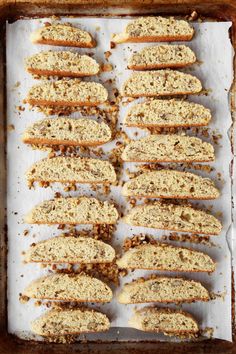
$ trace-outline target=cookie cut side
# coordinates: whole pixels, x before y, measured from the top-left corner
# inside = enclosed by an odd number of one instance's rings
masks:
[[[210,110],[199,104],[192,102],[177,100],[173,99],[169,100],[163,99],[153,99],[152,101],[136,104],[131,107],[126,116],[124,122],[126,126],[137,127],[156,127],[160,128],[183,127],[205,126],[208,125],[211,119],[211,114]]]
[[[140,205],[132,209],[124,218],[124,222],[130,225],[136,226],[140,226],[159,229],[183,232],[199,233],[209,235],[219,235],[222,229],[222,225],[218,219],[202,210],[195,209],[191,206],[179,205],[167,203],[162,203],[157,201],[152,203]]]
[[[72,301],[79,302],[91,302],[104,303],[112,301],[112,291],[106,284],[101,281],[97,279],[84,274],[67,274],[59,273],[39,278],[34,281],[24,290],[23,295],[32,298],[40,299],[57,300],[62,300],[68,302]]]
[[[82,55],[68,51],[43,51],[26,58],[25,63],[26,70],[30,73],[36,75],[54,76],[63,77],[79,77],[97,75],[99,72],[99,65],[94,59],[87,55]]]
[[[149,332],[162,333],[169,336],[178,336],[193,335],[197,335],[199,331],[199,327],[197,322],[189,313],[178,310],[174,310],[169,308],[146,307],[135,311],[135,313],[129,321],[130,326],[137,329],[142,331]]]
[[[38,29],[31,34],[30,38],[32,43],[38,44],[42,44],[58,46],[80,47],[83,48],[91,48],[96,46],[96,43],[89,32],[83,30],[77,27],[75,27],[70,24],[63,24],[60,23],[56,24],[51,24]]]
[[[50,182],[73,183],[89,183],[93,184],[110,183],[114,183],[116,180],[116,174],[113,166],[107,161],[92,158],[70,157],[56,156],[58,157],[44,159],[37,162],[31,166],[26,175],[28,182]]]
[[[206,272],[210,273],[215,271],[215,262],[205,253],[186,248],[180,247],[176,247],[171,245],[158,243],[160,244],[144,244],[128,250],[121,258],[117,260],[117,264],[119,268],[126,269],[145,269],[169,271],[188,272]]]
[[[86,82],[79,79],[63,79],[58,81],[50,82],[45,82],[41,84],[31,87],[26,98],[26,102],[33,106],[96,106],[107,101],[108,97],[108,93],[106,89],[102,84],[95,82]]]
[[[82,118],[76,119],[64,117],[58,118],[49,118],[38,121],[26,129],[23,135],[23,142],[29,144],[52,145],[84,146],[95,146],[104,144],[111,140],[112,134],[109,126],[104,123],[99,123],[92,119]]]
[[[82,333],[90,333],[103,332],[109,330],[110,326],[110,322],[107,316],[100,312],[87,308],[81,308],[75,309],[55,309],[48,311],[44,314],[32,322],[31,327],[32,331],[37,334],[42,336],[49,337],[68,335],[74,335]]]
[[[156,135],[149,135],[138,140],[132,141],[125,148],[122,154],[123,161],[134,162],[203,162],[214,161],[215,158],[214,153],[214,148],[210,143],[204,142],[200,139],[196,137],[185,136],[181,135],[165,135],[160,134]]]
[[[188,47],[184,45],[158,45],[160,46],[146,47],[140,51],[132,55],[128,62],[128,68],[134,70],[150,70],[154,69],[175,68],[184,67],[192,64],[196,62],[196,57],[193,51]]]
[[[117,299],[119,303],[125,304],[146,303],[152,302],[167,303],[182,303],[186,302],[189,303],[197,301],[210,301],[210,296],[208,290],[199,282],[193,280],[189,280],[181,278],[161,277],[154,276],[149,278],[140,278],[124,285],[121,291],[118,295]]]
[[[211,179],[202,177],[189,172],[183,172],[175,170],[159,170],[155,171],[151,171],[143,173],[125,183],[122,190],[122,194],[127,197],[132,196],[137,197],[160,198],[188,199],[205,200],[218,198],[220,194],[214,183]]]
[[[194,33],[194,29],[190,26],[188,22],[183,20],[177,20],[173,17],[168,18],[160,17],[161,16],[153,17],[148,16],[146,17],[140,17],[134,20],[129,22],[125,28],[124,32],[119,34],[113,35],[112,41],[116,43],[133,42],[151,42],[174,41],[187,41],[192,39]]]
[[[68,224],[72,225],[83,224],[116,224],[118,217],[118,213],[115,207],[111,204],[106,201],[102,202],[97,199],[88,197],[81,197],[75,198],[72,197],[64,198],[61,197],[50,200],[45,201],[38,205],[34,207],[32,211],[25,217],[25,222],[31,224]]]
[[[85,237],[81,236],[77,237],[66,236],[58,236],[38,243],[34,243],[26,253],[24,258],[26,262],[39,262],[47,264],[66,263],[75,264],[79,263],[86,264],[110,263],[114,260],[115,256],[115,250],[109,245],[99,240],[94,239],[90,237]]]
[[[125,82],[122,87],[121,92],[122,96],[127,97],[131,97],[135,98],[142,97],[149,97],[168,96],[183,95],[194,94],[198,93],[202,90],[202,86],[200,80],[194,76],[175,70],[162,69],[164,70],[152,71],[142,71],[134,72]]]

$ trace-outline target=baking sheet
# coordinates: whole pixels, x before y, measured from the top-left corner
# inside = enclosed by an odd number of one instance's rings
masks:
[[[52,198],[57,190],[65,196],[77,196],[83,194],[97,196],[95,192],[85,186],[78,191],[65,193],[59,184],[54,184],[52,188],[43,189],[38,186],[34,189],[28,190],[24,174],[26,170],[35,162],[47,156],[46,152],[33,150],[21,142],[21,135],[27,126],[44,117],[42,113],[31,111],[25,105],[25,111],[19,112],[16,106],[21,106],[29,88],[38,82],[25,72],[23,62],[25,57],[41,50],[62,49],[58,47],[33,45],[29,41],[29,34],[45,22],[51,22],[51,19],[19,20],[11,24],[7,24],[7,123],[9,127],[8,133],[7,154],[8,183],[7,190],[8,244],[8,324],[9,332],[25,338],[32,338],[29,322],[45,311],[45,307],[35,307],[33,300],[25,304],[19,303],[19,296],[30,281],[49,272],[38,265],[23,264],[22,253],[33,243],[62,233],[54,226],[25,225],[23,221],[24,215],[34,206],[43,200]],[[190,245],[196,249],[205,251],[217,261],[217,270],[213,275],[191,274],[186,277],[202,281],[212,292],[224,295],[208,303],[184,304],[183,309],[190,311],[201,322],[201,328],[213,328],[213,337],[232,341],[231,318],[231,265],[232,233],[228,232],[231,224],[231,189],[230,164],[232,157],[231,147],[228,132],[232,123],[229,105],[229,92],[233,77],[233,52],[228,33],[231,22],[205,23],[195,23],[196,35],[188,45],[194,50],[201,64],[184,70],[193,74],[200,78],[205,89],[209,90],[207,95],[190,97],[191,100],[203,104],[211,109],[213,117],[210,127],[211,131],[223,135],[215,147],[216,152],[215,171],[211,174],[221,191],[221,197],[215,201],[205,201],[198,204],[213,207],[213,213],[222,212],[223,229],[220,236],[213,236],[214,248],[199,244]],[[95,53],[94,57],[100,62],[105,62],[104,52],[110,50],[112,54],[109,59],[116,73],[104,73],[98,78],[87,79],[104,82],[109,78],[116,78],[117,89],[131,73],[127,68],[127,58],[135,51],[148,44],[122,44],[111,50],[110,45],[111,33],[119,33],[129,19],[70,18],[60,20],[82,25],[84,29],[89,30],[98,42],[98,47],[94,49],[72,49],[82,53]],[[128,319],[136,305],[122,305],[117,303],[115,299],[109,304],[98,307],[111,316],[113,327],[128,327]],[[113,237],[113,243],[116,247],[122,244],[123,239],[134,234],[144,233],[153,234],[157,239],[169,233],[156,230],[131,227],[119,222]],[[115,200],[117,204],[125,207],[126,203],[120,193],[120,187],[113,187],[109,197],[99,194],[100,199]],[[147,134],[144,130],[123,127],[128,136],[135,139]],[[152,273],[148,271],[134,271],[121,280],[121,284],[143,275]],[[133,337],[140,340],[144,334],[138,331],[138,336],[131,331],[125,330],[126,339]],[[129,106],[120,106],[119,127]],[[102,147],[108,152],[115,146],[115,141]],[[126,163],[123,168],[134,169],[134,164]],[[163,337],[150,334],[150,338],[162,339]],[[106,82],[105,85],[110,91],[113,86]],[[24,230],[29,230],[29,234],[24,237]],[[200,171],[198,173],[204,176],[209,174]],[[207,142],[212,138],[203,137]],[[120,290],[115,288],[114,295]],[[98,338],[90,335],[90,339]],[[80,115],[74,114],[74,118]]]

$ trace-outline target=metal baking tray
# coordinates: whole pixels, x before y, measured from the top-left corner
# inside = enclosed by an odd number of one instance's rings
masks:
[[[23,353],[60,353],[76,352],[85,353],[105,353],[109,351],[113,353],[164,353],[215,353],[236,353],[236,346],[235,337],[233,343],[214,339],[195,342],[183,342],[179,343],[171,342],[128,342],[116,341],[116,329],[110,329],[109,340],[105,337],[101,342],[86,343],[58,344],[42,342],[25,341],[9,334],[7,328],[7,238],[6,215],[6,187],[7,179],[5,146],[6,142],[6,102],[5,73],[5,21],[11,22],[22,17],[43,17],[55,15],[82,16],[116,16],[154,14],[187,16],[196,11],[200,16],[216,20],[230,20],[233,24],[230,36],[234,49],[236,49],[236,0],[230,0],[221,1],[215,0],[204,1],[188,0],[129,0],[116,2],[112,0],[103,1],[99,0],[66,0],[56,1],[38,0],[29,2],[22,0],[2,0],[0,4],[0,19],[1,23],[0,32],[1,39],[0,46],[0,88],[1,92],[0,99],[0,180],[0,231],[1,235],[0,244],[0,354]],[[234,80],[231,90],[231,97],[232,117],[235,118],[235,98],[236,86]],[[232,316],[234,320],[234,303],[232,303]],[[232,288],[233,298],[234,300],[234,288]],[[231,278],[234,279],[233,269]]]

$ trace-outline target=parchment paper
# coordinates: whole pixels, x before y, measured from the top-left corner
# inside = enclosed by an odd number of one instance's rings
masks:
[[[42,226],[31,226],[24,224],[23,218],[35,205],[44,200],[53,198],[55,192],[59,191],[64,195],[78,196],[84,194],[97,196],[95,192],[91,191],[88,186],[80,189],[76,192],[65,193],[59,184],[54,184],[52,188],[43,189],[38,186],[34,189],[29,190],[24,175],[27,169],[35,162],[47,156],[47,152],[33,150],[21,142],[21,135],[27,126],[44,117],[42,113],[31,111],[25,105],[25,111],[21,112],[15,106],[21,106],[29,88],[38,81],[33,79],[24,69],[24,58],[39,51],[53,49],[58,50],[62,48],[30,44],[29,36],[31,32],[51,19],[19,20],[12,24],[7,24],[7,125],[14,125],[14,130],[9,127],[7,148],[8,190],[7,202],[8,232],[8,319],[9,331],[23,337],[26,333],[28,338],[33,338],[30,329],[30,322],[45,311],[45,307],[35,307],[32,300],[25,304],[19,303],[19,295],[30,282],[49,271],[37,265],[23,264],[22,251],[27,250],[31,243],[52,237],[61,233],[56,227]],[[228,133],[229,129],[232,124],[228,96],[233,77],[233,69],[232,64],[233,52],[228,33],[231,23],[227,22],[194,23],[196,31],[194,39],[188,44],[195,52],[201,64],[184,70],[193,74],[200,78],[205,89],[209,89],[208,95],[190,97],[190,100],[203,104],[211,109],[213,118],[209,128],[217,134],[222,134],[222,138],[215,147],[216,153],[215,170],[211,175],[216,181],[217,186],[221,189],[221,196],[217,201],[203,202],[198,203],[206,206],[213,205],[212,213],[222,212],[223,229],[220,236],[212,236],[211,239],[216,246],[212,247],[192,244],[193,248],[205,251],[217,261],[217,269],[212,275],[204,274],[190,274],[185,277],[202,281],[210,291],[225,295],[207,303],[198,303],[183,305],[183,309],[190,311],[199,321],[202,328],[210,327],[214,329],[213,337],[232,341],[231,322],[231,266],[232,232],[227,233],[231,224],[231,190],[230,163],[233,158]],[[83,53],[95,53],[94,57],[100,62],[105,62],[104,52],[110,50],[110,40],[111,34],[120,32],[129,19],[70,18],[61,20],[81,26],[92,33],[98,42],[98,47],[94,49],[71,49]],[[111,50],[112,54],[109,59],[114,68],[115,72],[102,74],[99,78],[90,78],[89,82],[93,80],[104,82],[109,78],[116,78],[117,89],[132,72],[126,69],[127,59],[133,52],[145,46],[155,44],[122,44]],[[98,308],[110,315],[113,327],[128,327],[128,321],[135,306],[118,304],[115,299],[111,303]],[[131,227],[120,222],[112,239],[115,246],[122,244],[124,238],[141,232],[155,235],[157,239],[162,235],[168,235],[168,233],[150,229]],[[121,205],[125,205],[125,201],[122,197],[120,187],[112,187],[112,192],[108,199],[112,199]],[[130,137],[139,138],[147,133],[141,130],[122,127]],[[121,280],[121,284],[143,275],[151,273],[150,271],[135,271]],[[119,127],[129,106],[122,106],[120,112]],[[109,151],[115,146],[114,142],[104,145],[104,150]],[[133,169],[133,164],[127,163],[123,167]],[[25,229],[30,231],[26,238],[23,234]],[[127,340],[131,337],[131,332],[126,331]],[[209,174],[202,172],[196,172],[204,176]],[[221,174],[221,180],[217,179],[217,173]],[[202,137],[208,142],[213,139]],[[140,333],[136,339],[140,339],[143,333]],[[101,200],[108,197],[99,195]],[[159,338],[156,334],[151,338]],[[110,84],[105,84],[110,90]],[[133,134],[138,130],[138,136]],[[78,113],[73,116],[78,117]]]

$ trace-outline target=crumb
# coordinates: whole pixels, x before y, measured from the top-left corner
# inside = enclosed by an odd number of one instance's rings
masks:
[[[23,236],[27,236],[29,234],[29,230],[24,230],[23,232]]]
[[[25,295],[19,294],[19,300],[21,304],[27,303],[30,299],[29,297]]]
[[[113,70],[113,68],[112,64],[106,63],[107,64],[102,64],[101,67],[101,71],[104,72],[109,72]]]
[[[15,130],[15,126],[13,124],[9,124],[7,127],[7,131],[10,132]]]
[[[107,52],[104,52],[105,58],[106,60],[113,54],[109,51],[105,51]]]
[[[116,45],[115,42],[111,41],[110,44],[110,48],[113,49],[117,46]]]

